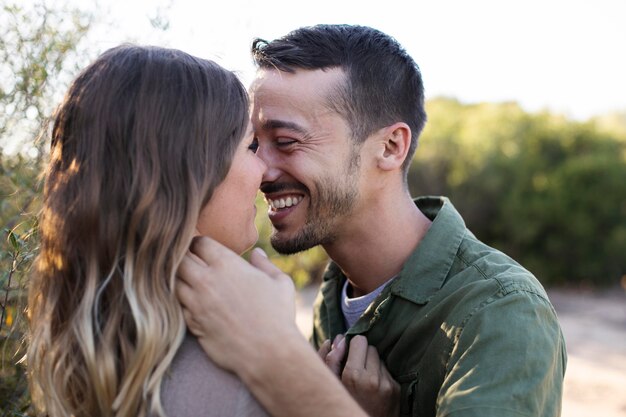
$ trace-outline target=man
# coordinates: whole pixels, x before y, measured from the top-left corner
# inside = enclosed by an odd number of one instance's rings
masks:
[[[376,353],[400,386],[397,407],[402,416],[559,416],[566,357],[563,337],[554,311],[543,288],[532,275],[508,256],[479,242],[465,226],[460,215],[445,197],[410,198],[407,185],[407,172],[425,121],[423,85],[417,65],[395,40],[372,28],[343,25],[323,25],[299,29],[273,42],[255,41],[252,53],[260,70],[251,88],[252,118],[259,142],[258,156],[268,165],[261,187],[270,206],[269,216],[275,230],[270,241],[278,251],[289,255],[321,244],[332,260],[327,270],[315,305],[312,343],[326,354],[330,349],[326,340],[336,340],[335,346],[352,346],[355,336],[363,335],[374,349],[368,360]],[[359,380],[346,374],[332,350],[327,360],[345,382]],[[346,384],[358,400],[364,399],[355,389]],[[344,344],[336,336],[346,334]]]

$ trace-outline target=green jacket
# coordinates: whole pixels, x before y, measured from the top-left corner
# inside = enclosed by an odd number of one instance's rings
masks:
[[[421,211],[433,221],[430,229],[407,261],[398,277],[384,290],[350,329],[346,330],[340,304],[341,289],[346,278],[336,264],[331,263],[326,272],[314,308],[313,344],[318,348],[323,341],[345,332],[348,337],[362,333],[375,346],[391,374],[401,386],[401,416],[547,417],[560,415],[563,381],[566,364],[565,342],[554,310],[542,286],[533,275],[508,256],[480,242],[466,227],[460,215],[449,201],[442,197],[423,197],[414,200]]]

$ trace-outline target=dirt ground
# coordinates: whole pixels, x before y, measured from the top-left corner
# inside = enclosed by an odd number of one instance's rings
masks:
[[[626,294],[622,289],[600,293],[586,293],[558,290],[551,290],[549,294],[559,317],[565,337],[568,351],[568,364],[565,380],[563,411],[563,417],[622,417],[626,416]]]
[[[562,417],[626,417],[626,291],[619,289],[601,292],[586,292],[555,289],[547,291],[557,312],[565,336],[568,352],[568,363],[565,380]],[[317,289],[309,287],[300,291],[298,295],[297,321],[301,331],[308,336],[311,330],[311,306]]]

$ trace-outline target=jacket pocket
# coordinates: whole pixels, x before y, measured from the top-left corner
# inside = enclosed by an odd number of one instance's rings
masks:
[[[416,373],[411,373],[411,374],[399,377],[397,381],[400,385],[401,389],[401,399],[400,416],[413,416],[414,412],[417,408],[417,404],[418,374]]]

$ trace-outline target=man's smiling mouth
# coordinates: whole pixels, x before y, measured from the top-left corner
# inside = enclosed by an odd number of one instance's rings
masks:
[[[288,196],[282,196],[278,198],[266,198],[267,203],[272,211],[277,211],[281,209],[293,207],[297,205],[302,201],[304,197],[300,195],[290,195]]]

